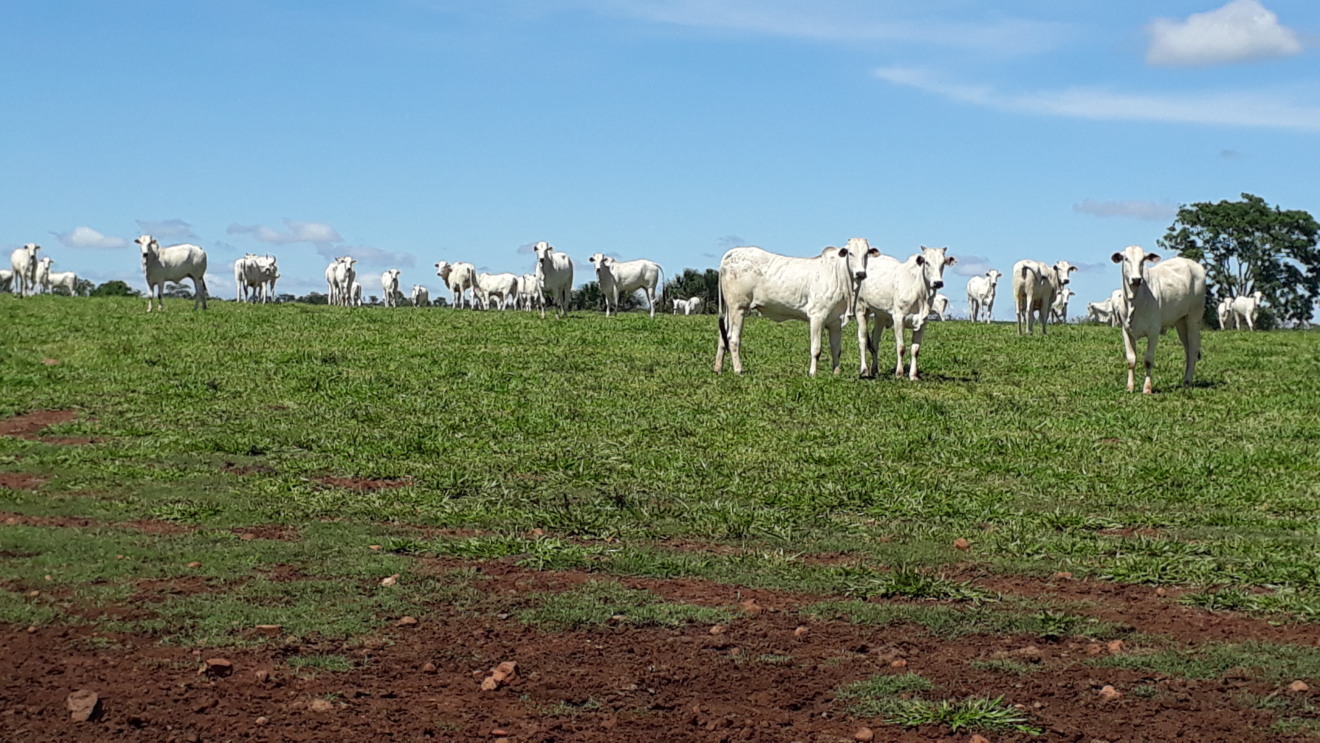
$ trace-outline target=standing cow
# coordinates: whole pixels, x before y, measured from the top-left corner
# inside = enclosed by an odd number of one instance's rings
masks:
[[[1184,385],[1191,385],[1195,367],[1200,355],[1200,331],[1206,296],[1206,273],[1201,265],[1187,258],[1175,257],[1162,262],[1157,254],[1149,253],[1139,246],[1130,246],[1112,255],[1113,262],[1120,264],[1123,296],[1120,310],[1122,331],[1128,371],[1127,390],[1132,392],[1135,386],[1136,344],[1138,339],[1146,337],[1144,394],[1152,393],[1152,370],[1156,347],[1161,333],[1170,326],[1176,329],[1185,351]]]
[[[992,317],[992,312],[996,294],[997,283],[1002,275],[999,271],[992,269],[982,276],[974,276],[969,279],[967,285],[967,297],[969,309],[969,317],[972,322],[977,322],[982,308],[985,312],[985,323],[990,324]]]
[[[399,281],[401,273],[400,269],[389,269],[381,274],[381,282],[384,306],[387,307],[397,307],[402,298],[402,294],[399,288]]]
[[[657,295],[657,289],[661,284],[662,268],[656,263],[646,259],[627,261],[619,261],[614,258],[597,252],[588,259],[595,266],[599,287],[605,301],[607,318],[613,312],[617,315],[620,296],[627,296],[638,290],[643,290],[647,298],[650,317],[654,318]]]
[[[1240,329],[1244,323],[1250,331],[1254,331],[1254,325],[1263,297],[1261,292],[1257,291],[1250,295],[1234,297],[1230,302],[1229,308],[1234,327]]]
[[[41,246],[29,243],[11,252],[11,265],[13,272],[11,280],[14,286],[14,292],[21,297],[35,293],[36,284],[37,252]]]
[[[1046,335],[1049,317],[1056,298],[1070,281],[1070,274],[1077,269],[1066,261],[1060,261],[1052,266],[1033,260],[1020,260],[1013,267],[1013,287],[1017,320],[1018,334],[1033,334],[1033,316],[1038,317],[1042,335]]]
[[[810,376],[816,376],[821,349],[823,330],[828,332],[831,355],[831,368],[837,374],[840,368],[841,328],[856,299],[858,284],[867,277],[867,261],[880,253],[863,238],[851,238],[844,248],[826,247],[818,257],[806,258],[780,256],[756,247],[740,247],[729,250],[722,258],[719,271],[719,335],[714,372],[721,373],[726,351],[731,355],[735,374],[743,371],[740,351],[742,327],[747,314],[755,310],[772,321],[801,320],[808,322],[810,337]]]
[[[537,258],[535,273],[538,285],[542,288],[544,299],[555,304],[557,316],[563,317],[568,314],[572,291],[573,279],[573,264],[568,255],[557,251],[545,241],[538,241],[533,248]],[[543,302],[541,309],[541,318],[545,317],[545,306]]]
[[[904,327],[912,327],[911,358],[908,379],[918,379],[917,364],[926,322],[931,312],[932,301],[943,284],[943,273],[946,266],[955,264],[957,259],[946,255],[947,248],[931,248],[922,246],[920,251],[902,262],[888,256],[880,256],[871,262],[864,281],[860,283],[854,312],[857,323],[857,335],[861,357],[860,376],[869,376],[867,353],[869,349],[872,368],[878,370],[877,351],[884,327],[894,328],[896,354],[895,376],[902,378],[904,370]],[[867,316],[874,316],[874,328],[868,341],[867,332]]]
[[[201,247],[191,244],[182,244],[161,248],[157,240],[149,235],[142,235],[134,241],[140,245],[142,266],[148,289],[148,312],[152,312],[152,300],[156,300],[158,310],[163,310],[163,291],[165,282],[179,282],[185,278],[191,278],[194,285],[194,309],[207,309],[207,289],[204,276],[207,268],[207,255]]]

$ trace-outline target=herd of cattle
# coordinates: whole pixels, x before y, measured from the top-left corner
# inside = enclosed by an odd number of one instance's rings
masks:
[[[810,323],[810,375],[816,375],[824,334],[828,335],[833,371],[840,371],[841,331],[850,318],[856,322],[861,374],[868,377],[878,369],[877,352],[884,328],[893,328],[896,356],[895,375],[911,378],[918,379],[917,361],[927,319],[946,316],[949,299],[942,294],[944,268],[957,262],[944,248],[925,248],[904,260],[881,254],[863,238],[851,238],[843,248],[831,247],[810,258],[780,256],[754,247],[737,247],[725,253],[719,266],[719,337],[714,367],[720,373],[727,352],[737,373],[743,369],[740,351],[744,318],[752,312],[775,321],[794,319]],[[1144,392],[1151,392],[1151,371],[1157,340],[1164,329],[1175,327],[1186,354],[1184,383],[1190,383],[1199,354],[1201,321],[1206,295],[1205,269],[1181,256],[1164,261],[1136,245],[1112,254],[1121,269],[1121,285],[1107,300],[1087,304],[1087,318],[1121,327],[1129,371],[1128,390],[1135,386],[1136,340],[1146,337]],[[479,273],[472,263],[441,261],[434,266],[457,308],[538,310],[543,318],[550,304],[561,317],[568,312],[573,283],[573,262],[543,240],[534,245],[534,273]],[[1024,259],[1013,266],[1012,283],[1018,333],[1030,335],[1038,323],[1043,336],[1050,321],[1065,322],[1071,291],[1067,286],[1076,267],[1063,260],[1052,265]],[[165,283],[192,279],[195,307],[207,307],[207,255],[198,245],[184,244],[162,248],[156,239],[144,234],[136,239],[148,290],[148,311],[162,306]],[[643,291],[653,318],[664,274],[659,264],[648,260],[621,261],[599,253],[590,256],[608,315],[617,313],[620,298]],[[51,272],[52,258],[36,256],[40,246],[31,243],[11,253],[12,271],[0,271],[0,288],[12,287],[20,296],[57,287],[74,290],[77,277],[71,272]],[[275,256],[248,254],[234,263],[238,301],[271,302],[280,274]],[[329,304],[359,307],[363,294],[352,256],[336,257],[324,270]],[[967,281],[969,319],[990,322],[1001,272],[992,270]],[[1218,304],[1220,326],[1252,329],[1262,297],[1260,293],[1224,299]],[[399,269],[389,269],[380,276],[384,305],[394,307],[402,301]],[[705,306],[704,298],[673,299],[674,313],[693,314]],[[414,285],[409,297],[414,305],[427,306],[430,294],[424,286]],[[912,329],[910,346],[905,347],[903,329]]]

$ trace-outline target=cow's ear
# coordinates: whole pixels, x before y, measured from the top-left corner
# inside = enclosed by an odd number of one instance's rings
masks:
[[[849,250],[845,247],[843,248],[837,248],[837,255],[841,258],[846,258],[849,254]]]
[[[1145,256],[1145,260],[1152,263],[1160,261],[1160,256],[1153,253],[1149,253]]]
[[[919,254],[919,255],[915,256],[915,261],[917,265],[924,265],[926,262],[924,256]]]
[[[868,252],[868,255],[873,258],[881,255],[881,251],[877,248],[871,247]]]
[[[1112,262],[1117,263],[1122,263],[1124,259],[1124,256],[1122,252],[1114,252],[1111,257]]]
[[[1068,273],[1074,272],[1078,270],[1076,266],[1072,266],[1070,265],[1068,269]]]
[[[945,265],[952,265],[956,264],[956,258],[952,256],[948,256],[945,260]]]

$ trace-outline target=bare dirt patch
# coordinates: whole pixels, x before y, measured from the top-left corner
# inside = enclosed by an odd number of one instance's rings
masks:
[[[98,439],[87,437],[64,437],[39,435],[48,427],[73,421],[79,416],[76,410],[40,410],[18,415],[0,421],[0,436],[13,437],[59,444],[78,445],[96,443]]]
[[[229,530],[243,540],[264,539],[278,541],[298,541],[301,537],[297,528],[291,526],[274,524],[265,524],[247,527],[234,527]]]
[[[16,490],[36,490],[43,484],[48,481],[47,477],[37,475],[29,473],[17,472],[19,473],[0,473],[0,488]]]

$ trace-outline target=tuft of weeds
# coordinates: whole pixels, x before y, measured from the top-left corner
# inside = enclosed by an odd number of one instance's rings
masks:
[[[1096,665],[1147,670],[1171,676],[1202,679],[1223,677],[1230,669],[1243,669],[1254,671],[1258,677],[1277,682],[1300,679],[1320,680],[1320,648],[1251,641],[1244,643],[1214,643],[1192,648],[1181,648],[1148,650],[1100,657],[1090,662]]]
[[[310,672],[341,672],[353,670],[355,666],[353,662],[345,656],[333,654],[317,654],[313,655],[294,655],[285,659],[285,663],[299,673]]]
[[[1029,724],[1029,719],[1022,711],[1003,703],[1003,696],[992,699],[976,697],[959,700],[926,701],[922,700],[905,700],[887,717],[888,722],[910,728],[930,724],[943,724],[955,733],[967,730],[983,730],[993,732],[1015,732],[1038,736],[1043,731]]]
[[[661,626],[670,627],[693,623],[717,623],[730,621],[733,615],[730,611],[706,607],[664,602],[649,591],[630,589],[614,581],[590,581],[575,589],[560,593],[543,593],[529,597],[533,607],[517,612],[518,618],[526,623],[552,630],[562,631],[602,625],[614,622],[636,626]]]

